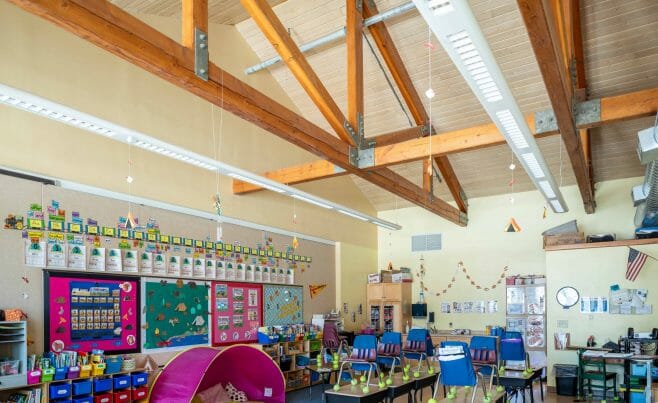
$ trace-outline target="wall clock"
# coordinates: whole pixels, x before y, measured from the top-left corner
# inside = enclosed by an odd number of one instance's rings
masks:
[[[556,298],[558,303],[565,309],[567,309],[577,304],[579,300],[579,293],[574,287],[566,286],[559,289],[556,294]]]

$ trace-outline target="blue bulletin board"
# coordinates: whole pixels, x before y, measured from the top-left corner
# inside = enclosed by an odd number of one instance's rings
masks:
[[[303,293],[303,287],[299,286],[271,285],[263,285],[263,300],[264,326],[278,326],[301,323],[303,322],[303,303],[302,299]]]

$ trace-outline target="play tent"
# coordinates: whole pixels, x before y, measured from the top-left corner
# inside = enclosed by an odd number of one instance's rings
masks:
[[[253,400],[274,403],[285,402],[285,383],[283,375],[279,368],[268,355],[259,349],[248,345],[233,345],[220,351],[209,347],[196,347],[185,350],[178,354],[167,363],[152,384],[149,395],[149,402],[190,402],[196,394],[212,387],[220,383],[225,387],[229,382],[237,389],[245,392],[249,400]],[[264,396],[271,388],[271,396]]]

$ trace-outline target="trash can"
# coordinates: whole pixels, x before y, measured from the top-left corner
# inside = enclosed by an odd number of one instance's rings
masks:
[[[577,386],[578,366],[569,364],[555,364],[554,369],[556,380],[556,391],[558,395],[571,396],[577,396]]]

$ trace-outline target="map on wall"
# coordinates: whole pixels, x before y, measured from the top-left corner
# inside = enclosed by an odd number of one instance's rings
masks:
[[[264,285],[263,290],[263,296],[264,326],[277,326],[300,323],[303,323],[303,300],[302,302],[303,288],[300,286],[290,286]]]
[[[144,278],[142,289],[144,308],[142,324],[142,351],[161,351],[182,349],[194,345],[209,345],[209,290],[206,282],[198,281],[186,281],[178,279],[168,279]]]

